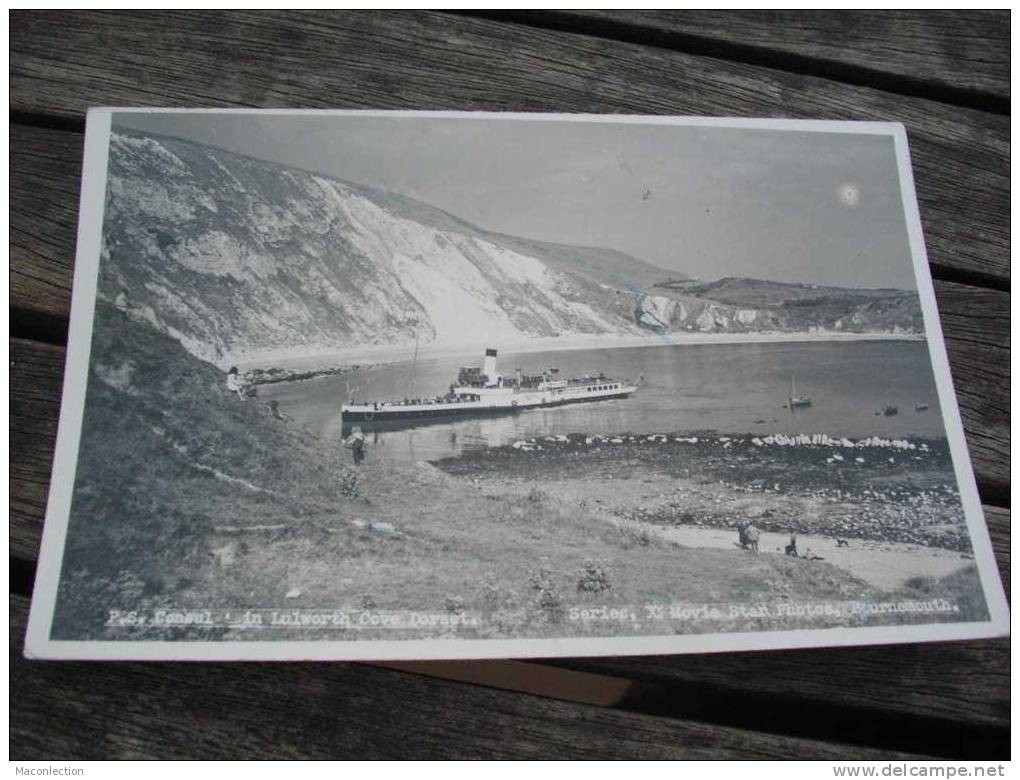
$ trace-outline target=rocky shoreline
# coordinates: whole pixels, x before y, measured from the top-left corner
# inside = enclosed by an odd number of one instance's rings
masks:
[[[520,440],[506,446],[468,452],[459,457],[436,460],[435,465],[451,474],[554,482],[561,487],[581,480],[590,487],[581,501],[600,506],[616,517],[670,526],[733,528],[747,521],[768,532],[825,536],[835,539],[910,543],[969,554],[971,547],[946,440],[942,439],[835,438],[824,435],[722,435],[711,432],[673,432],[640,435],[568,434]]]
[[[250,369],[244,372],[244,378],[247,383],[254,386],[288,382],[303,381],[324,376],[333,376],[342,375],[369,368],[369,364],[355,364],[342,366],[300,370],[277,368],[258,368]]]

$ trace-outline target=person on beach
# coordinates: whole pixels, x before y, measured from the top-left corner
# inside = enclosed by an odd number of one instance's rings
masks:
[[[357,466],[361,464],[365,457],[365,449],[366,439],[359,426],[354,426],[350,436],[342,440],[343,444],[351,449],[354,465]]]
[[[240,375],[237,366],[230,369],[227,375],[226,385],[229,391],[234,392],[243,400],[245,396],[246,384]]]
[[[743,525],[738,525],[738,534],[739,544],[746,549],[750,549],[753,553],[757,554],[759,550],[759,545],[760,531],[752,524],[748,523]]]
[[[793,557],[800,557],[797,549],[797,539],[796,534],[791,534],[790,541],[785,548],[785,555]]]
[[[124,317],[128,317],[129,307],[129,302],[126,288],[122,288],[116,297],[114,303],[115,308],[119,310]]]

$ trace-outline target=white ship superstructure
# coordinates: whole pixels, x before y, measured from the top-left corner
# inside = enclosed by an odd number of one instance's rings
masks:
[[[343,422],[398,420],[445,416],[478,416],[519,412],[531,409],[627,397],[638,389],[637,383],[621,381],[600,374],[567,379],[561,379],[557,368],[549,368],[537,375],[526,375],[518,367],[513,377],[504,377],[497,371],[497,349],[488,348],[482,366],[462,367],[455,382],[446,393],[430,398],[408,398],[398,401],[352,401],[341,405]]]

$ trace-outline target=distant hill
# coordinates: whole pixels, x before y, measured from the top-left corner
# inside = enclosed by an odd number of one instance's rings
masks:
[[[792,284],[744,278],[727,277],[713,282],[690,280],[658,283],[641,302],[640,309],[655,321],[650,326],[665,329],[796,332],[801,331],[923,333],[923,318],[916,292],[891,289],[861,289],[830,287],[808,284]]]
[[[856,330],[919,331],[920,311],[914,293],[828,289],[805,296],[801,286],[741,280],[700,283],[614,250],[542,242],[487,231],[428,204],[404,196],[191,142],[128,130],[114,130],[111,140],[99,297],[178,340],[193,354],[222,366],[272,351],[330,352],[346,348],[411,343],[416,332],[425,345],[460,346],[484,341],[497,345],[530,338],[641,334],[666,331]]]

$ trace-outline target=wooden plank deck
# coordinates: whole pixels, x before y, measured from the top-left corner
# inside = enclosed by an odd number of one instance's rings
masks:
[[[16,12],[11,13],[11,572],[11,758],[198,757],[699,757],[872,758],[911,754],[997,759],[1010,755],[1009,640],[888,647],[635,659],[570,659],[547,663],[258,665],[50,664],[22,660],[21,643],[48,484],[67,329],[85,107],[99,105],[474,109],[873,119],[904,122],[908,128],[927,244],[966,434],[1002,574],[1009,583],[1009,12],[914,13],[541,12],[492,14],[191,12],[172,13]]]
[[[971,107],[1008,112],[1010,89],[1008,45],[1010,30],[1001,13],[943,10],[918,13],[909,11],[675,10],[626,11],[606,9],[602,10],[489,13],[489,17],[672,48],[814,74]]]

